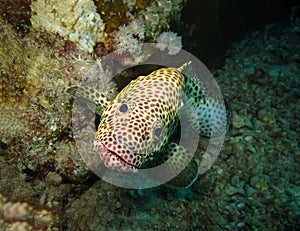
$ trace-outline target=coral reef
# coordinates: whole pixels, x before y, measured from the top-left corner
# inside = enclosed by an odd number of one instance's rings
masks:
[[[32,11],[31,23],[34,29],[42,31],[47,31],[51,33],[57,33],[63,37],[77,43],[83,49],[89,52],[92,52],[96,42],[103,42],[104,33],[103,35],[104,25],[100,15],[96,12],[96,8],[92,0],[76,0],[64,2],[55,0],[47,1],[42,0],[32,1],[31,7]]]
[[[48,3],[43,0],[38,0],[31,3],[32,13],[31,21],[33,28],[39,31],[46,31],[50,33],[57,33],[64,38],[76,43],[83,49],[88,52],[93,52],[97,42],[103,44],[106,50],[113,51],[117,49],[119,53],[129,52],[132,57],[139,57],[135,63],[145,60],[150,56],[140,54],[141,44],[144,41],[156,41],[157,36],[165,30],[169,30],[171,20],[178,20],[180,16],[180,12],[185,2],[184,0],[170,1],[164,1],[158,0],[152,1],[148,0],[126,1],[119,0],[113,1],[95,1],[95,3],[91,0],[69,1],[67,5],[56,0],[52,0]],[[127,49],[119,51],[127,46],[131,47]]]
[[[65,91],[66,87],[72,84],[93,84],[111,99],[116,93],[116,85],[110,80],[113,70],[107,69],[103,57],[97,60],[85,50],[79,50],[79,41],[64,41],[55,34],[61,32],[52,30],[47,31],[28,29],[28,2],[22,1],[21,12],[27,12],[25,16],[5,9],[0,13],[12,15],[12,21],[0,19],[0,202],[0,230],[121,230],[285,230],[297,230],[300,225],[299,200],[299,120],[300,50],[299,36],[293,28],[282,28],[275,24],[255,32],[233,45],[227,54],[226,65],[221,69],[215,71],[215,77],[223,93],[233,112],[232,125],[224,146],[219,158],[209,171],[204,175],[189,189],[177,190],[164,186],[145,190],[130,190],[116,187],[94,177],[86,166],[78,152],[72,137],[71,124],[71,98]],[[106,40],[96,44],[100,55],[116,49],[114,34],[121,28],[132,27],[131,23],[141,20],[140,29],[144,26],[145,33],[134,32],[132,37],[140,41],[155,41],[165,31],[169,31],[169,23],[172,18],[176,18],[184,1],[116,0],[114,1],[95,1],[98,14],[105,25],[100,34]],[[108,15],[109,7],[114,10],[114,15]],[[21,28],[27,28],[20,33],[18,19],[25,19],[19,21]],[[32,5],[45,2],[32,0]],[[94,5],[85,5],[94,11]],[[97,40],[88,44],[94,47]],[[53,19],[54,27],[59,23]],[[118,21],[118,13],[122,15]]]
[[[146,38],[155,39],[162,31],[170,29],[170,22],[173,20],[177,21],[180,17],[180,12],[186,1],[187,0],[177,0],[173,1],[167,0],[168,1],[158,0],[124,0],[106,1],[100,0],[95,2],[97,9],[98,13],[100,14],[105,24],[105,32],[109,37],[112,32],[117,30],[120,26],[124,25],[128,25],[132,20],[137,19],[142,20],[146,27],[145,34]]]
[[[50,171],[56,171],[67,180],[76,181],[81,181],[89,176],[89,170],[83,163],[72,139],[71,125],[70,96],[64,91],[69,84],[79,84],[88,79],[98,82],[93,86],[98,86],[101,91],[109,97],[116,92],[115,84],[109,84],[111,77],[103,68],[100,61],[94,61],[89,55],[84,58],[73,58],[73,56],[84,57],[79,54],[70,54],[68,50],[63,57],[59,55],[66,45],[62,41],[50,36],[47,37],[47,41],[51,41],[51,49],[47,44],[42,44],[37,40],[33,40],[31,32],[25,38],[21,38],[11,27],[1,21],[0,32],[0,55],[1,59],[0,68],[1,77],[0,82],[0,124],[1,128],[0,133],[1,146],[7,160],[16,164],[19,171],[23,171],[37,177],[44,177]],[[9,35],[15,39],[8,39]]]
[[[156,42],[158,36],[164,31],[170,29],[171,20],[175,21],[180,19],[180,11],[183,7],[186,1],[184,0],[169,1],[153,0],[139,0],[127,1],[117,0],[112,2],[98,1],[96,2],[97,8],[105,24],[105,31],[107,34],[107,40],[104,42],[107,49],[116,50],[120,57],[120,63],[125,66],[130,65],[138,64],[150,57],[152,53],[148,51],[142,50],[142,42]]]

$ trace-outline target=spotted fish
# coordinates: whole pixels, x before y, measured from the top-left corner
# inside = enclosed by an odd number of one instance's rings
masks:
[[[182,170],[182,166],[191,160],[192,156],[186,148],[172,141],[172,136],[178,126],[178,113],[182,110],[186,110],[187,105],[194,109],[195,113],[188,113],[188,119],[194,129],[198,130],[200,134],[208,137],[211,136],[211,131],[221,129],[227,120],[226,110],[223,105],[217,99],[205,97],[205,93],[203,88],[182,74],[182,70],[189,64],[184,64],[178,68],[167,67],[159,69],[146,76],[141,76],[136,79],[131,81],[112,101],[108,101],[104,95],[95,90],[77,86],[73,86],[69,87],[68,92],[74,95],[92,100],[100,108],[101,118],[95,138],[94,147],[99,155],[101,160],[107,168],[121,172],[137,172],[139,169],[151,167],[164,162],[166,160],[171,159],[159,175],[173,174],[172,171]],[[173,185],[184,187],[190,185],[197,177],[199,173],[199,164],[197,160],[193,160],[186,169],[171,181]],[[218,122],[213,124],[209,121],[211,108],[217,111],[218,117]]]

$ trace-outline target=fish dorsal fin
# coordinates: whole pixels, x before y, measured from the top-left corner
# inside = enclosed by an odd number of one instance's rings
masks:
[[[191,61],[189,61],[183,64],[178,68],[176,69],[179,70],[181,73],[183,69],[184,69],[191,64]]]

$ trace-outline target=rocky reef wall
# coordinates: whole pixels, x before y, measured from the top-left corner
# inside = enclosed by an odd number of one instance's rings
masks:
[[[126,45],[122,41],[133,41],[137,49],[125,51],[122,55],[124,65],[124,57],[136,55],[142,43],[166,40],[167,35],[179,44],[182,35],[184,48],[200,58],[210,68],[224,65],[225,51],[229,44],[249,29],[256,29],[267,23],[273,23],[293,5],[293,1],[269,0],[252,2],[248,0],[182,0],[164,1],[138,0],[92,1],[67,1],[81,9],[85,2],[95,17],[89,18],[89,14],[82,14],[83,18],[95,22],[89,34],[92,40],[85,40],[80,33],[71,33],[77,30],[74,22],[69,23],[72,17],[68,17],[69,29],[66,33],[58,26],[66,23],[63,19],[63,6],[58,10],[59,1],[6,0],[0,7],[0,230],[71,230],[132,229],[149,230],[153,229],[170,230],[260,230],[296,230],[299,225],[299,162],[299,116],[295,112],[299,112],[299,34],[275,26],[268,30],[262,30],[243,40],[230,50],[224,68],[215,72],[215,76],[234,112],[230,136],[216,165],[187,191],[177,191],[163,186],[152,190],[129,190],[115,187],[94,176],[82,160],[74,141],[71,126],[71,114],[72,98],[64,91],[68,86],[81,83],[88,75],[103,86],[102,92],[109,97],[117,92],[115,84],[107,80],[100,58]],[[40,12],[45,12],[55,30],[49,29]],[[62,20],[54,19],[52,15],[58,15]],[[68,8],[64,12],[74,13]]]

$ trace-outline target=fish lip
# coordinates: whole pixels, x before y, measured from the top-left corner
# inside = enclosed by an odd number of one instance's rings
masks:
[[[126,161],[119,155],[113,151],[109,149],[102,143],[101,143],[106,153],[112,154],[114,156],[125,165],[130,166],[134,169],[133,170],[139,169],[138,167],[134,165],[129,163]]]

